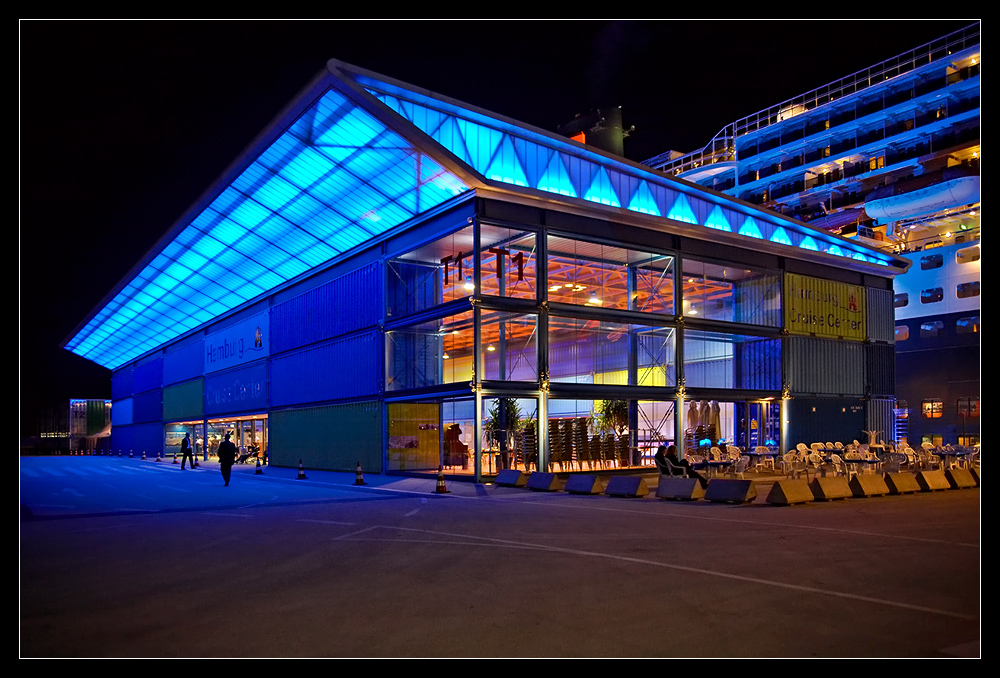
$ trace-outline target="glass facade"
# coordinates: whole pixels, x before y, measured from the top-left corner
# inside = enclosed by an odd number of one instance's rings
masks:
[[[503,469],[581,471],[650,466],[658,444],[681,443],[694,452],[708,435],[709,444],[748,442],[779,448],[778,414],[761,415],[760,397],[778,398],[782,383],[781,319],[782,274],[776,272],[679,258],[675,253],[626,246],[482,220],[387,259],[386,356],[387,470],[489,476]],[[702,403],[716,414],[711,428],[676,424],[689,414],[689,403]],[[761,326],[761,335],[723,331],[736,326]],[[688,399],[678,400],[678,389],[683,383]],[[687,329],[677,311],[693,324]]]

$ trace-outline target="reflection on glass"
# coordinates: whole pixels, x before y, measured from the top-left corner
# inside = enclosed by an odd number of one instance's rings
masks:
[[[777,274],[754,271],[750,269],[689,260],[685,260],[683,266],[683,311],[685,316],[776,327],[781,324],[781,278]]]
[[[617,247],[581,241],[549,235],[547,268],[548,278],[548,301],[586,306],[668,314],[673,314],[673,257]]]

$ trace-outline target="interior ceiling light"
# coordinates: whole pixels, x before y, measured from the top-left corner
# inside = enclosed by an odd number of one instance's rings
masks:
[[[491,344],[490,343],[487,347],[487,351],[488,351],[492,352],[495,351],[495,347]]]
[[[471,277],[467,276],[465,280],[464,287],[465,290],[470,291],[472,291],[476,288],[471,280]]]

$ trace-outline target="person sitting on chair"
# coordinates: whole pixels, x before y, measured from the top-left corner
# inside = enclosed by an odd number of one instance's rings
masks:
[[[662,475],[677,476],[686,476],[690,478],[696,478],[703,489],[707,488],[708,480],[695,470],[687,460],[680,460],[677,456],[676,446],[672,445],[668,447],[660,444],[654,457],[656,464]]]

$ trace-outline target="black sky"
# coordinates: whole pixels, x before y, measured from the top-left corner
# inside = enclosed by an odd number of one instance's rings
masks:
[[[21,21],[20,26],[19,376],[22,435],[31,435],[36,411],[74,397],[110,398],[110,373],[58,346],[271,119],[333,57],[548,130],[591,108],[622,105],[625,125],[637,128],[625,145],[626,156],[637,162],[669,149],[690,151],[704,144],[726,124],[973,23],[969,20],[851,21],[335,21],[233,22]]]

